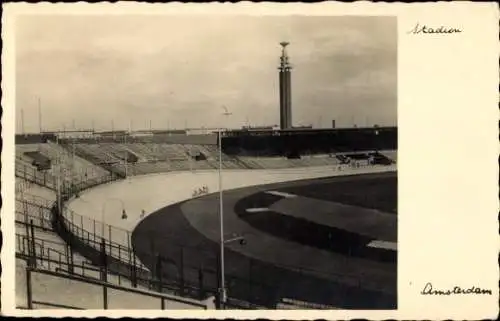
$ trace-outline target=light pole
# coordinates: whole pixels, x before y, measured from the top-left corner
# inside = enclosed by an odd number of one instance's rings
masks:
[[[122,219],[126,219],[127,217],[127,215],[125,209],[124,201],[118,198],[108,198],[103,202],[102,209],[102,215],[101,222],[102,226],[101,233],[101,237],[104,238],[105,230],[105,212],[108,201],[117,201],[121,203],[122,207]]]
[[[219,203],[220,225],[220,254],[221,276],[221,301],[223,304],[226,300],[225,276],[224,265],[224,235],[223,212],[223,203],[222,180],[222,150],[221,141],[222,143],[221,134],[222,132],[220,128],[218,133],[219,155],[219,169],[218,173],[219,179],[219,197],[220,205]]]
[[[220,250],[221,282],[220,286],[221,298],[221,303],[226,303],[226,298],[225,275],[224,252],[224,246],[225,242],[224,240],[223,205],[223,199],[222,176],[222,128],[219,127],[218,134],[219,156],[219,168],[218,172],[219,180],[219,198],[220,230]],[[223,107],[224,111],[223,115],[226,116],[232,115],[224,105]]]

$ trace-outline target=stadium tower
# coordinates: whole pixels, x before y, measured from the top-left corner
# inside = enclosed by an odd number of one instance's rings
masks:
[[[282,47],[282,54],[280,58],[279,75],[280,104],[280,129],[287,129],[292,128],[291,98],[291,70],[292,68],[289,62],[289,58],[286,51],[286,46],[290,43],[286,42],[281,42],[280,44]]]

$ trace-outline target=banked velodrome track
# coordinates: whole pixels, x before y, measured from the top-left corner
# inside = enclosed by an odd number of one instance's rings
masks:
[[[304,225],[304,231],[314,228],[316,233],[303,235],[291,233],[300,239],[289,238],[278,229],[265,229],[259,219],[251,219],[246,209],[255,205],[259,208],[279,206],[279,196],[262,192],[272,190],[294,187],[293,181],[342,175],[381,172],[395,172],[395,166],[379,166],[367,168],[335,170],[332,166],[318,168],[263,171],[223,171],[226,237],[243,234],[248,243],[244,246],[236,243],[227,245],[226,262],[227,285],[232,297],[250,299],[268,307],[285,297],[331,305],[341,308],[371,309],[376,308],[387,309],[396,307],[396,268],[393,257],[361,248],[371,240],[385,238],[389,241],[395,241],[395,215],[392,220],[380,213],[386,219],[382,225],[393,227],[379,230],[379,235],[366,235],[362,230],[370,230],[368,225],[357,230],[347,226],[337,229],[330,225],[327,232],[321,229],[322,221],[309,226],[293,215],[276,217],[277,210],[261,211],[260,216],[265,215],[270,226],[283,223],[293,229]],[[72,200],[68,207],[76,212],[100,220],[99,205],[108,202],[106,223],[133,232],[129,238],[122,236],[121,244],[132,243],[138,253],[151,253],[155,255],[137,255],[150,270],[155,268],[154,256],[159,254],[171,258],[172,267],[164,266],[170,276],[178,277],[178,266],[205,266],[209,272],[203,276],[207,288],[217,288],[216,268],[218,241],[218,214],[217,171],[204,171],[135,177],[124,181],[97,187],[85,193],[78,199]],[[332,243],[342,244],[346,239],[359,245],[350,247],[321,248],[322,238],[331,231],[336,232]],[[165,240],[160,233],[185,245],[204,249],[184,254],[181,263],[177,252],[179,247]],[[119,204],[109,200],[122,198],[130,217],[126,220],[119,220]],[[192,199],[193,189],[207,185],[210,194]],[[194,271],[182,274],[184,278],[190,279],[200,278]],[[140,214],[143,210],[150,214],[141,220]],[[151,242],[152,235],[158,235],[157,242]],[[248,278],[258,278],[249,283]],[[298,185],[311,182],[295,182]]]

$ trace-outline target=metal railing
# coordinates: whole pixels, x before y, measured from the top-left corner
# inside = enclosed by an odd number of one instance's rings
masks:
[[[131,287],[131,284],[126,284],[127,279],[125,275],[121,275],[116,273],[109,273],[107,261],[104,256],[100,266],[93,265],[90,261],[82,260],[76,261],[71,246],[62,242],[58,242],[36,237],[36,228],[31,219],[26,226],[26,235],[16,233],[16,257],[27,261],[26,274],[26,285],[27,289],[26,302],[26,308],[31,309],[35,306],[48,306],[60,308],[73,308],[77,309],[85,307],[79,307],[69,306],[55,302],[48,302],[38,301],[33,298],[33,291],[32,274],[34,273],[54,277],[60,279],[65,279],[80,283],[97,285],[103,288],[102,295],[103,309],[107,309],[109,297],[108,289],[135,294],[140,296],[158,299],[158,308],[167,309],[170,302],[174,302],[197,308],[205,309],[210,308],[208,304],[204,302],[189,299],[163,293],[157,293]],[[118,278],[118,284],[114,284],[108,280],[108,274]],[[57,247],[66,249],[63,251],[59,251],[55,249]],[[152,283],[149,288],[154,290],[155,286]],[[140,280],[142,283],[146,280]]]
[[[102,309],[109,309],[110,290],[129,293],[158,300],[158,309],[165,310],[171,308],[168,306],[174,303],[178,303],[192,307],[205,310],[210,308],[205,303],[197,302],[193,300],[189,300],[166,294],[156,293],[138,289],[131,288],[127,288],[106,282],[102,280],[79,276],[74,274],[69,274],[42,269],[30,267],[26,268],[27,298],[27,309],[33,309],[35,305],[40,306],[48,306],[66,309],[85,309],[82,307],[71,306],[49,302],[38,301],[33,298],[32,274],[42,274],[42,275],[55,277],[59,279],[65,279],[74,282],[88,285],[91,284],[102,288]],[[115,298],[120,295],[115,292],[113,295],[114,300]],[[173,309],[178,309],[178,307],[173,307]]]

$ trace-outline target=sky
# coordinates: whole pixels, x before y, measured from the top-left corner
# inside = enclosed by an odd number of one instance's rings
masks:
[[[21,16],[16,23],[16,132],[39,132],[39,105],[42,112],[42,130],[85,129],[107,130],[112,129],[152,129],[212,127],[238,128],[249,124],[254,126],[279,124],[278,66],[282,40],[291,42],[287,49],[292,65],[292,104],[293,126],[310,125],[326,129],[334,118],[338,127],[374,125],[397,125],[397,20],[393,17],[371,17],[339,16],[335,17],[301,16],[127,15],[105,16],[63,15]],[[225,105],[232,115],[223,116]]]

